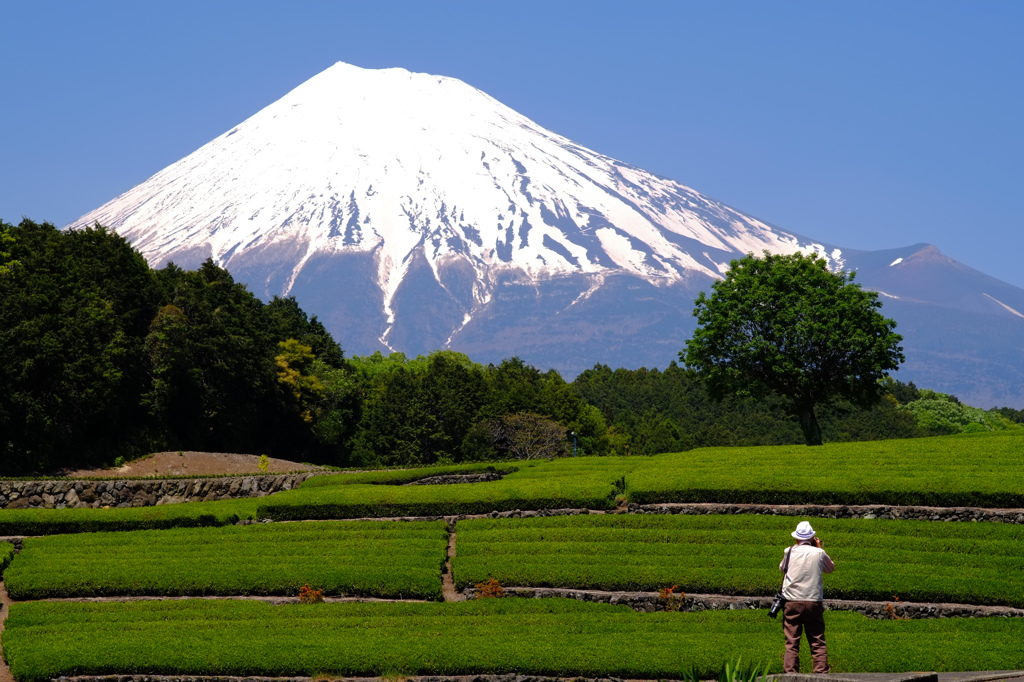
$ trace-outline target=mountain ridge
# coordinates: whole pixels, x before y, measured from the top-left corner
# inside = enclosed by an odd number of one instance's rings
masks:
[[[685,186],[590,150],[544,128],[478,90],[455,79],[394,69],[366,70],[339,62],[179,161],[70,225],[71,229],[99,221],[128,238],[155,267],[172,261],[189,268],[211,257],[260,296],[292,295],[322,320],[351,353],[398,350],[413,354],[450,346],[488,362],[511,354],[573,374],[597,362],[627,366],[665,366],[692,331],[692,299],[725,272],[730,261],[747,253],[818,253],[835,269],[858,269],[860,283],[903,305],[938,306],[944,314],[1013,316],[1024,309],[1024,291],[967,268],[925,244],[893,250],[892,263],[879,262],[882,252],[857,251],[817,241],[758,220]],[[1009,363],[998,371],[1024,377],[1024,363]],[[1009,398],[1024,406],[1024,388]]]

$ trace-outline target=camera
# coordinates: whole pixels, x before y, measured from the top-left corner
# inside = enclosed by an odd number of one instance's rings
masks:
[[[776,618],[778,612],[782,609],[784,605],[786,600],[781,593],[777,593],[774,598],[772,605],[767,615],[771,618]]]

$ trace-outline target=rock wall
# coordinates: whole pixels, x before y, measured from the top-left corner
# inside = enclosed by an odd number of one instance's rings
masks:
[[[73,677],[57,677],[53,682],[291,682],[314,682],[325,679],[325,676],[309,677],[236,677],[224,675],[209,676],[187,675],[84,675]],[[517,673],[508,673],[504,675],[448,675],[398,676],[397,679],[413,682],[627,682],[614,677],[544,677],[536,675],[521,675]],[[938,682],[939,676],[934,673],[882,673],[873,678],[881,682]],[[789,675],[767,675],[768,682],[819,682],[822,678],[816,675],[794,673]],[[967,682],[993,682],[997,680],[1008,680],[1021,677],[1013,673],[998,677],[966,673],[961,679]],[[829,682],[863,682],[864,676],[830,673],[828,677]],[[388,677],[337,678],[354,682],[390,682],[397,677],[392,675]]]
[[[55,678],[55,682],[272,682],[277,681],[300,682],[317,682],[325,677],[291,677],[283,678],[224,676],[144,675],[128,675],[78,676]],[[513,673],[507,674],[455,675],[431,676],[401,676],[397,678],[408,682],[626,682],[618,678],[610,677],[595,678],[579,677],[549,677]],[[938,682],[938,674],[925,672],[880,674],[876,679],[886,682]],[[822,678],[809,674],[778,674],[765,677],[771,682],[816,682]],[[853,675],[844,675],[832,673],[827,679],[831,682],[862,682],[864,678]],[[396,676],[384,677],[342,678],[337,679],[363,682],[391,682]],[[963,679],[976,682],[983,682],[996,679],[1008,679],[1014,675],[998,678],[978,676],[973,677],[968,673]]]
[[[292,489],[318,473],[275,474],[194,479],[90,480],[0,481],[0,509],[66,508],[135,507],[264,496],[277,492]]]
[[[972,507],[941,507],[874,505],[776,505],[754,504],[684,503],[665,503],[644,505],[632,504],[628,506],[628,513],[645,514],[753,514],[826,518],[848,518],[975,522],[996,522],[1024,524],[1024,509],[996,509]]]
[[[456,474],[442,475],[424,478],[419,480],[404,484],[408,486],[425,485],[444,485],[470,483],[490,482],[500,480],[505,476],[503,474],[491,472],[471,474]]]
[[[999,606],[981,606],[960,604],[862,601],[825,599],[824,603],[827,610],[855,611],[869,617],[878,619],[903,618],[990,617],[1024,617],[1024,609]],[[665,610],[666,601],[656,592],[612,592],[555,588],[504,587],[505,597],[540,598],[568,598],[587,601],[626,605],[637,611],[652,612]],[[772,597],[684,594],[678,600],[678,611],[769,609],[773,601]],[[468,598],[475,598],[475,588],[467,588],[463,594]]]

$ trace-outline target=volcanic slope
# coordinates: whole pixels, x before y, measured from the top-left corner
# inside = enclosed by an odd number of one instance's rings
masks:
[[[692,329],[692,299],[725,271],[730,260],[749,252],[818,252],[836,269],[856,267],[842,249],[788,232],[748,216],[680,184],[591,151],[538,125],[461,80],[395,69],[367,70],[339,62],[188,156],[69,226],[105,223],[130,240],[155,267],[171,261],[190,268],[211,257],[261,297],[293,294],[305,309],[318,315],[349,351],[358,354],[390,349],[415,354],[450,346],[486,363],[516,354],[533,363],[573,374],[600,361],[616,366],[663,366],[673,359]],[[1005,285],[1009,291],[971,292],[986,313],[1024,329],[1024,317],[1013,317],[1013,310],[1024,311],[1024,291]],[[902,301],[902,277],[886,290]],[[1004,379],[1024,372],[1019,368],[992,373]]]

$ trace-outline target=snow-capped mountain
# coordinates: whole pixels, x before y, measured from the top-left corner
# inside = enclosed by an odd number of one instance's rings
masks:
[[[188,156],[69,226],[103,223],[127,237],[155,267],[170,261],[192,268],[210,256],[260,296],[294,295],[305,309],[320,316],[350,354],[392,349],[414,354],[450,346],[484,362],[516,354],[533,363],[573,374],[597,362],[626,366],[663,366],[673,359],[691,330],[692,299],[744,253],[814,251],[826,256],[834,268],[855,267],[844,250],[790,233],[738,212],[691,189],[590,150],[542,127],[462,81],[398,69],[366,70],[339,62]],[[1024,310],[1024,300],[1013,297],[1002,305],[1009,310]]]
[[[113,225],[154,263],[212,257],[227,269],[248,268],[255,255],[273,252],[277,261],[249,285],[264,293],[290,294],[312,261],[342,255],[373,254],[373,282],[381,291],[388,324],[380,338],[386,346],[395,317],[395,297],[415,264],[425,262],[435,280],[463,310],[465,323],[492,300],[503,275],[531,281],[588,274],[596,286],[605,274],[626,273],[656,284],[671,284],[696,275],[715,278],[735,255],[766,249],[790,252],[800,248],[823,248],[754,220],[681,185],[595,153],[541,127],[478,90],[458,80],[393,69],[370,71],[339,62],[234,128],[76,223]],[[474,273],[472,287],[459,287],[445,271]]]

